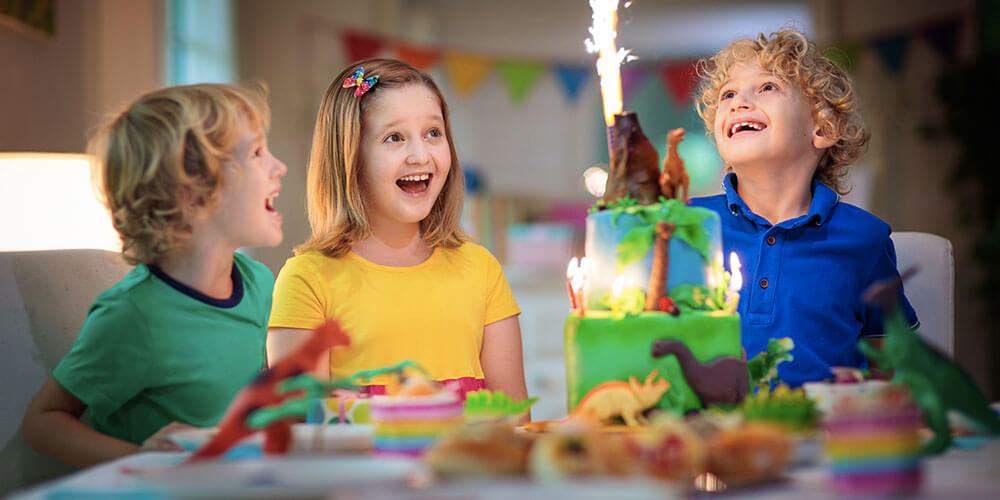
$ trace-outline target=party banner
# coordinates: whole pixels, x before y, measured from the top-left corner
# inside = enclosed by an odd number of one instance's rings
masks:
[[[824,50],[823,54],[841,69],[847,72],[853,72],[859,63],[862,52],[862,48],[858,45],[852,45],[841,47],[830,47]]]
[[[494,63],[491,57],[475,53],[457,52],[447,52],[444,57],[444,64],[446,73],[457,93],[461,96],[466,97],[476,90],[484,78],[492,68]]]
[[[396,56],[399,59],[415,67],[424,71],[429,71],[437,62],[440,56],[439,51],[435,49],[426,47],[420,47],[402,43],[395,46]]]
[[[873,40],[871,45],[887,70],[894,76],[900,74],[908,50],[909,42],[909,35],[905,33],[884,36]]]
[[[647,74],[646,70],[643,66],[630,65],[622,66],[620,74],[621,82],[623,104],[627,106],[638,87]]]
[[[920,30],[921,37],[947,61],[952,61],[956,59],[959,36],[961,25],[960,19],[956,18],[951,18],[928,24]]]
[[[384,44],[383,38],[366,33],[350,30],[342,32],[342,40],[345,50],[345,56],[350,63],[369,58],[376,57],[381,50]]]
[[[524,102],[523,101],[532,87],[538,80],[546,68],[541,63],[533,61],[517,60],[501,60],[497,65],[497,69],[511,98],[516,103]]]
[[[583,86],[588,80],[596,74],[593,69],[584,67],[568,65],[555,65],[553,70],[562,89],[565,95],[571,103],[576,102]]]
[[[695,64],[695,60],[684,61],[665,64],[660,67],[659,74],[661,82],[667,93],[672,99],[676,107],[681,108],[687,107],[693,94],[698,82],[698,78]]]

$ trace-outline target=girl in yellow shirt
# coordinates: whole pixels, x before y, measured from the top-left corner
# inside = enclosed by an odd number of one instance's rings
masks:
[[[436,379],[459,386],[464,392],[486,387],[519,399],[526,397],[517,306],[498,261],[484,248],[468,241],[459,226],[464,190],[463,179],[453,142],[447,105],[437,86],[427,74],[395,59],[369,59],[349,66],[332,82],[320,104],[309,163],[307,203],[312,235],[285,264],[276,281],[267,344],[269,359],[274,359],[296,346],[310,330],[328,318],[337,318],[351,335],[352,346],[331,350],[314,372],[328,378],[414,359]],[[376,378],[370,392],[380,393],[388,380]]]

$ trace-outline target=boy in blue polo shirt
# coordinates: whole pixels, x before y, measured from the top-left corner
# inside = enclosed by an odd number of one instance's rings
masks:
[[[839,195],[848,191],[842,183],[848,165],[858,157],[869,136],[859,115],[850,78],[799,32],[783,31],[751,39],[739,39],[699,65],[702,80],[696,107],[730,172],[724,180],[725,194],[692,199],[692,205],[709,208],[720,213],[725,253],[736,252],[743,264],[744,284],[738,310],[742,319],[742,342],[749,356],[764,350],[769,338],[790,337],[795,341],[794,361],[779,365],[779,377],[794,387],[808,381],[827,379],[833,366],[868,367],[866,358],[855,348],[860,337],[880,337],[883,325],[878,311],[862,302],[862,293],[871,282],[898,274],[889,225],[862,209],[839,201]],[[915,312],[904,297],[904,311],[914,326],[917,322]]]

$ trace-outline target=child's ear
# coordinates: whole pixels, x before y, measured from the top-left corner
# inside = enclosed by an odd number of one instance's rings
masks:
[[[204,212],[207,202],[203,196],[195,192],[190,186],[183,185],[179,188],[178,195],[179,203],[185,218],[189,220]]]
[[[832,138],[832,133],[823,129],[823,127],[816,125],[813,133],[812,142],[814,147],[821,150],[831,147],[838,141]]]

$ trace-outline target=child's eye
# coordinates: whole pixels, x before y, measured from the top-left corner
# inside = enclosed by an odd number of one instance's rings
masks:
[[[735,92],[731,91],[723,91],[720,96],[720,100],[725,100],[731,98],[735,96]]]
[[[761,90],[764,91],[778,90],[778,86],[775,83],[769,82],[762,85]]]
[[[384,141],[386,143],[394,143],[402,141],[402,139],[401,135],[397,133],[393,133],[386,137]]]
[[[436,128],[434,128],[427,132],[427,137],[436,138],[442,137],[443,135],[440,129]]]

